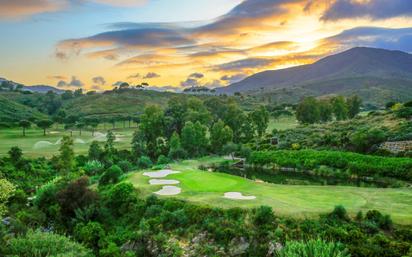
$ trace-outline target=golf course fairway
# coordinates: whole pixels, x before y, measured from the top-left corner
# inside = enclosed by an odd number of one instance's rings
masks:
[[[412,188],[372,188],[341,186],[318,186],[296,185],[283,185],[257,182],[240,177],[222,173],[198,170],[199,165],[221,161],[223,159],[208,157],[203,159],[185,161],[169,165],[171,169],[180,173],[168,175],[165,179],[179,180],[179,186],[182,190],[180,194],[173,196],[160,196],[164,197],[173,197],[201,204],[224,208],[239,207],[254,207],[262,205],[271,206],[277,215],[290,215],[297,218],[312,217],[332,211],[335,206],[342,204],[351,215],[355,215],[359,211],[367,212],[369,210],[375,209],[385,214],[390,214],[395,223],[404,224],[412,224]],[[143,195],[149,195],[161,189],[162,185],[149,185],[150,177],[142,175],[146,171],[137,171],[129,175],[126,180],[140,190]],[[236,200],[223,198],[226,192],[239,192],[245,195],[256,196],[255,200]]]

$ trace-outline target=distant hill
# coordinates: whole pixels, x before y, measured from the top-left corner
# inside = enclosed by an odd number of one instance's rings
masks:
[[[357,47],[338,54],[326,57],[312,64],[299,66],[285,69],[265,71],[251,76],[239,82],[226,87],[217,89],[218,93],[227,93],[232,94],[236,92],[248,92],[254,94],[259,94],[263,93],[276,96],[281,100],[283,96],[293,101],[304,95],[310,94],[316,96],[331,94],[358,94],[363,97],[366,102],[376,103],[380,103],[392,100],[407,100],[412,98],[412,55],[404,52],[362,47]]]
[[[23,91],[27,91],[41,93],[47,93],[48,91],[52,91],[58,94],[60,94],[64,92],[64,90],[58,89],[52,86],[44,85],[39,85],[27,86],[21,83],[16,82],[4,78],[0,78],[0,89],[5,90],[15,90],[17,89]]]

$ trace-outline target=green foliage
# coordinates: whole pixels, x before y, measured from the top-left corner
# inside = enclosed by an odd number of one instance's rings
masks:
[[[63,174],[67,174],[72,171],[73,171],[75,164],[74,157],[73,144],[73,140],[72,138],[68,136],[64,136],[61,142],[61,147],[60,145],[59,152],[60,152],[58,165],[59,171]]]
[[[36,123],[36,124],[39,128],[43,129],[44,133],[44,137],[46,134],[46,130],[52,126],[53,122],[53,121],[46,119],[42,120],[41,120]]]
[[[180,138],[178,133],[176,132],[174,132],[170,138],[169,149],[168,157],[171,159],[177,160],[185,158],[187,154],[183,148],[182,149]]]
[[[305,124],[312,124],[318,122],[320,119],[320,111],[318,103],[316,99],[312,97],[308,97],[303,99],[303,101],[301,101],[297,107],[296,112],[296,116],[299,121]]]
[[[159,165],[164,165],[170,163],[170,159],[163,155],[160,155],[157,160],[156,164]]]
[[[408,158],[381,157],[377,156],[365,155],[347,152],[329,151],[302,150],[298,151],[282,150],[277,151],[267,151],[253,152],[249,158],[249,162],[256,165],[277,165],[281,167],[286,167],[312,170],[319,166],[323,165],[338,169],[343,171],[347,171],[351,174],[359,176],[372,176],[389,177],[412,181],[412,160]]]
[[[387,135],[386,134],[383,130],[378,129],[374,128],[376,129],[371,129],[366,131],[362,130],[356,132],[350,137],[350,141],[351,143],[354,147],[357,152],[365,153],[369,152],[372,147],[383,142],[387,139]]]
[[[224,145],[232,141],[233,139],[233,133],[232,129],[228,126],[225,125],[222,120],[220,120],[214,124],[211,129],[210,133],[211,151],[217,153],[221,153]]]
[[[11,256],[28,257],[44,257],[48,256],[63,257],[92,257],[91,251],[86,248],[80,244],[75,242],[64,236],[52,233],[46,232],[34,231],[30,231],[24,236],[13,238],[8,242],[7,249],[7,254]]]
[[[265,107],[264,106],[260,106],[260,107],[253,111],[249,114],[254,124],[257,131],[257,133],[260,137],[264,134],[267,129],[269,121],[269,113]]]
[[[88,153],[88,156],[89,160],[93,160],[95,161],[100,160],[101,156],[102,158],[103,150],[100,145],[99,142],[95,141],[93,141],[90,145]]]
[[[104,169],[104,165],[100,162],[95,160],[91,161],[88,161],[83,167],[83,168],[87,175],[91,176],[98,175],[102,173]]]
[[[145,169],[150,168],[153,164],[153,163],[150,158],[146,156],[143,156],[138,159],[137,166],[141,169]]]
[[[31,122],[27,120],[22,120],[19,122],[19,126],[23,128],[23,136],[26,136],[26,129],[31,127]]]
[[[344,120],[348,118],[348,107],[346,104],[344,97],[340,96],[339,96],[332,99],[332,105],[333,111],[337,120]]]
[[[115,165],[112,165],[108,170],[104,172],[99,181],[99,185],[102,185],[115,184],[119,181],[120,177],[121,176],[123,172],[119,166]]]
[[[182,145],[189,155],[193,157],[200,156],[206,152],[206,148],[208,144],[208,140],[206,135],[207,131],[207,127],[203,125],[199,122],[193,123],[190,121],[185,124],[185,125],[182,131],[181,140]]]
[[[276,256],[281,257],[304,257],[302,256],[309,257],[349,257],[351,256],[348,251],[342,244],[338,243],[329,243],[319,239],[315,240],[310,240],[306,242],[298,241],[288,241],[282,249],[277,251]]]
[[[15,186],[5,179],[0,179],[0,219],[6,212],[7,208],[6,206],[10,197],[12,196],[15,191]]]

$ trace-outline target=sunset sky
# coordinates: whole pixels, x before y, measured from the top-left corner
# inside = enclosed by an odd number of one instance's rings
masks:
[[[112,88],[118,82],[128,82],[134,85],[146,82],[151,85],[166,88],[198,86],[218,87],[228,85],[256,72],[311,63],[324,56],[356,46],[368,46],[412,52],[412,0],[170,0],[0,0],[0,76],[29,85],[45,84],[67,89],[83,88],[100,90]]]

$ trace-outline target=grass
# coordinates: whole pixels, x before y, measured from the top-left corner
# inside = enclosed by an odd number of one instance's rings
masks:
[[[22,137],[22,129],[18,128],[0,129],[0,156],[3,156],[7,154],[11,147],[17,146],[21,148],[26,156],[31,157],[50,157],[57,154],[60,144],[54,144],[65,135],[70,135],[70,132],[63,130],[61,125],[57,128],[54,124],[53,127],[48,130],[46,136],[43,136],[43,130],[35,127],[31,128],[26,131],[26,137]],[[73,131],[74,149],[77,154],[87,154],[90,143],[94,140],[96,140],[96,132],[106,133],[107,129],[112,128],[112,124],[106,124],[105,128],[102,123],[95,133],[95,137],[93,137],[91,131],[82,130],[82,136],[79,135],[79,131]],[[134,128],[123,128],[123,123],[117,123],[114,132],[120,140],[114,143],[117,149],[130,149],[130,144],[134,130]],[[36,143],[41,141],[47,141],[53,143],[36,147]],[[104,136],[103,138],[99,138],[99,141],[105,140]],[[84,143],[79,143],[81,139]]]
[[[267,130],[268,133],[270,133],[275,129],[279,130],[283,130],[292,129],[298,126],[298,122],[295,117],[296,116],[282,116],[278,119],[270,118],[269,123]]]
[[[223,159],[209,157],[197,160],[184,161],[179,163],[171,164],[171,169],[183,172],[179,174],[168,175],[167,179],[175,179],[181,182],[182,193],[177,196],[169,196],[190,201],[196,203],[225,208],[238,207],[254,207],[262,205],[271,206],[277,214],[284,216],[292,216],[297,218],[312,217],[332,211],[336,205],[343,205],[351,215],[355,215],[359,211],[365,212],[372,209],[376,209],[386,214],[390,214],[395,222],[401,224],[412,224],[412,189],[408,188],[393,189],[348,187],[349,186],[303,186],[262,183],[227,174],[202,171],[197,168],[199,165],[221,161]],[[159,190],[161,186],[149,185],[149,177],[143,176],[143,172],[136,172],[129,175],[126,180],[132,183],[141,190],[143,195],[148,195]],[[248,201],[232,200],[223,198],[223,193],[232,191],[256,196],[256,200]]]

